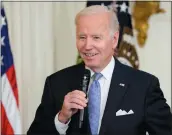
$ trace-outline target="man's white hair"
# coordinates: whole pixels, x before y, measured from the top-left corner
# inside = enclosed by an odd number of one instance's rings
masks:
[[[116,12],[110,8],[109,10],[108,7],[103,5],[92,5],[94,6],[90,6],[85,8],[78,13],[75,18],[75,25],[77,25],[77,22],[80,16],[89,15],[95,14],[98,13],[104,13],[102,12],[106,13],[109,13],[110,15],[110,35],[113,36],[115,32],[119,31],[119,24],[116,14]]]

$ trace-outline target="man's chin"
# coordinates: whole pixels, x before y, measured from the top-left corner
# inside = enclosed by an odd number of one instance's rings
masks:
[[[96,68],[96,66],[97,68],[96,63],[85,63],[86,66],[92,69],[92,68]]]

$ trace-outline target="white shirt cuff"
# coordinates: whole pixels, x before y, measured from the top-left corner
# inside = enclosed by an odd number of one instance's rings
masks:
[[[64,134],[66,134],[66,130],[67,130],[69,126],[68,126],[71,120],[71,118],[68,122],[68,123],[65,124],[60,122],[58,119],[59,113],[55,116],[55,119],[54,120],[56,129],[59,133],[60,134],[66,135]]]

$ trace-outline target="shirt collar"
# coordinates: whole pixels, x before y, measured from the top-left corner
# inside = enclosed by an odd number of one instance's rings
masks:
[[[111,80],[111,78],[114,68],[115,64],[115,60],[113,56],[111,59],[111,60],[107,66],[100,72],[103,76],[105,79],[110,80]],[[89,67],[84,67],[89,70],[90,70],[91,75],[91,79],[93,77],[94,73]]]

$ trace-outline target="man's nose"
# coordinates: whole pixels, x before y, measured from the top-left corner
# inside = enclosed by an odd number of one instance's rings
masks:
[[[89,50],[92,49],[93,45],[93,43],[91,39],[87,38],[86,41],[85,45],[85,49]]]

